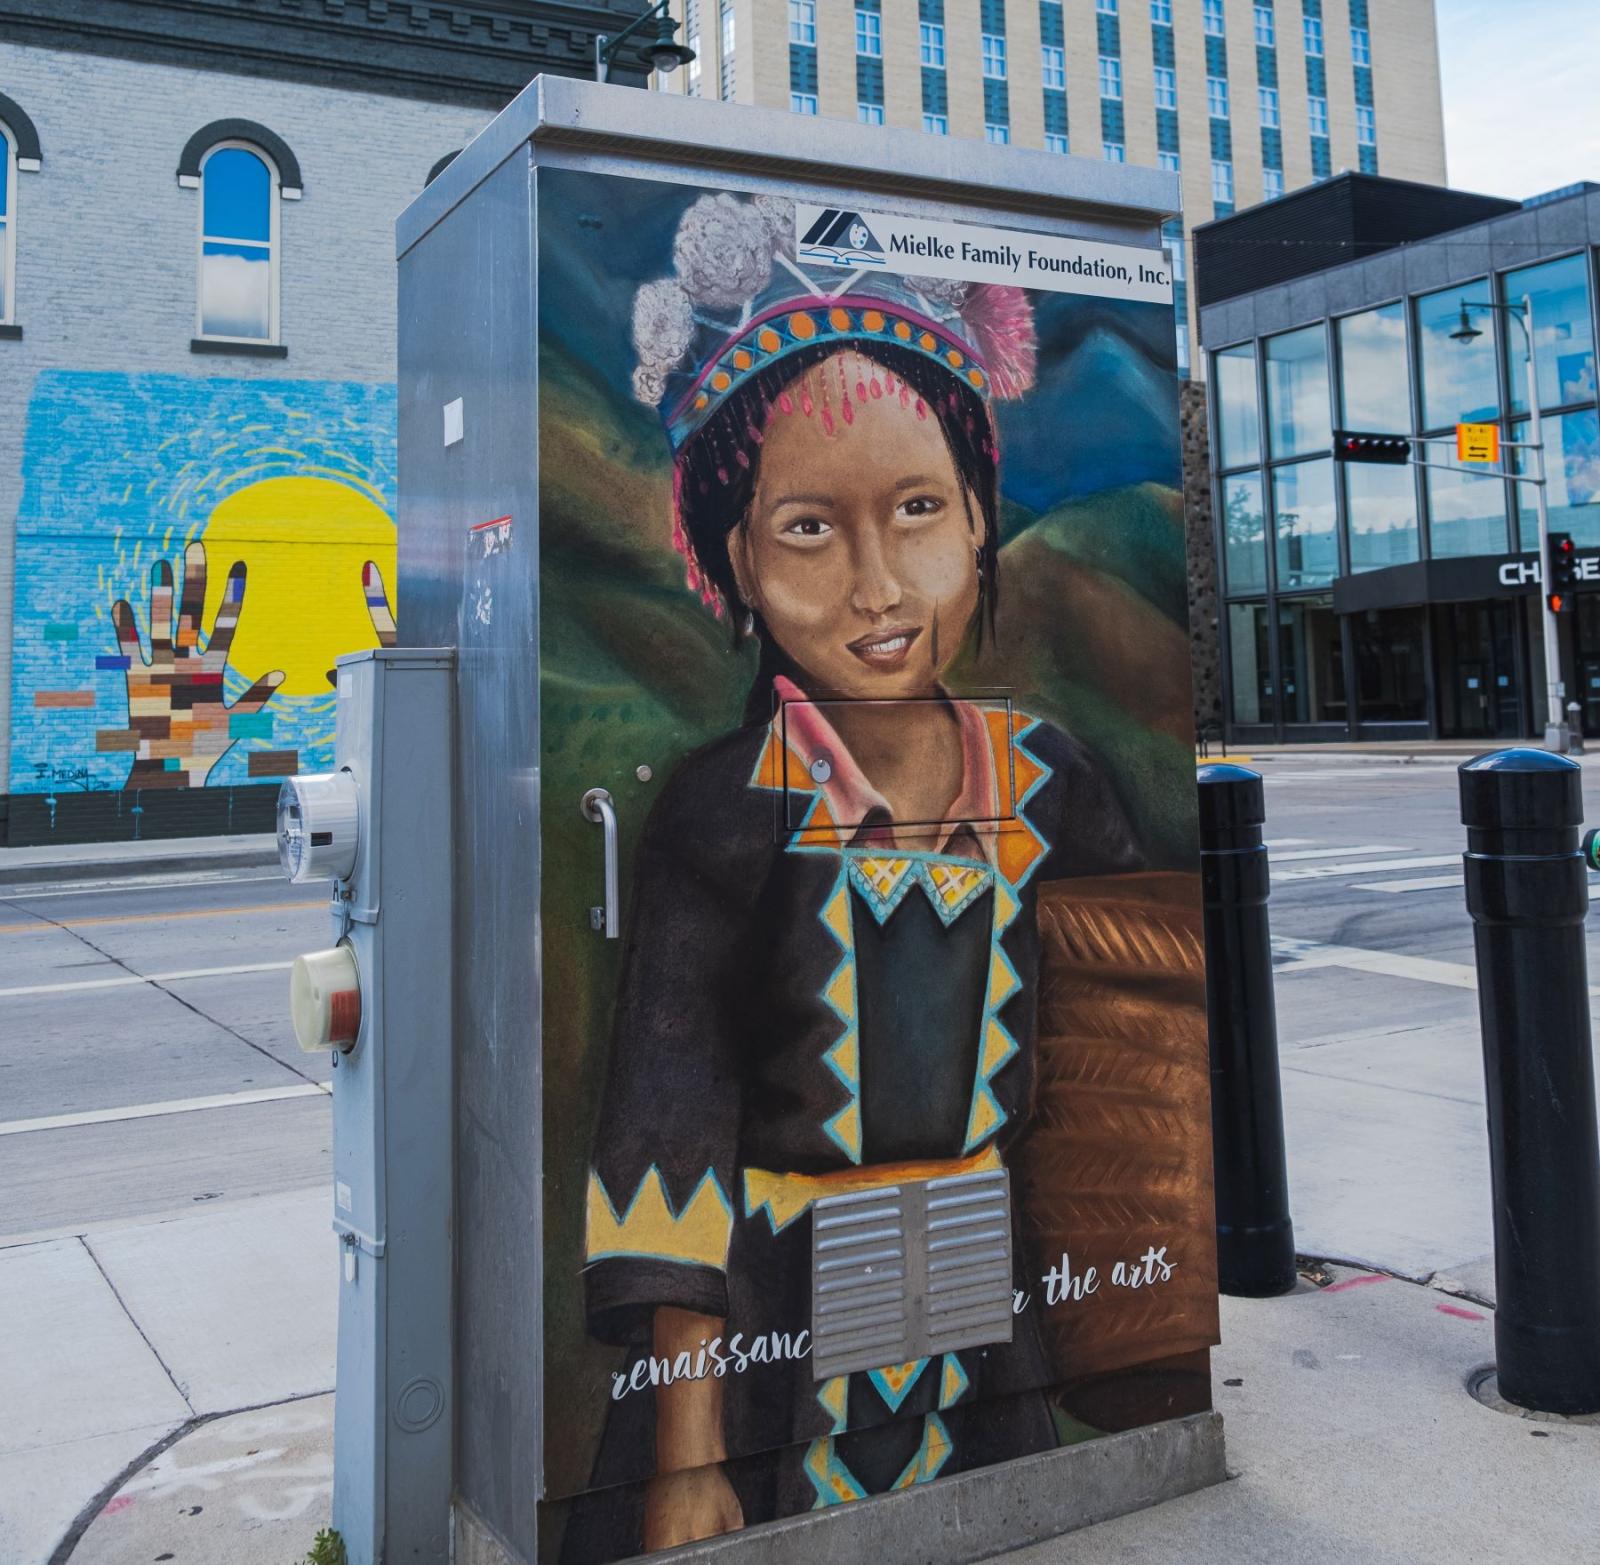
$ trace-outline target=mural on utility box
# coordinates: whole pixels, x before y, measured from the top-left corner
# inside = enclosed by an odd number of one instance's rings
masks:
[[[258,782],[331,765],[335,702],[331,671],[339,654],[393,642],[395,403],[390,386],[55,371],[40,374],[29,405],[16,550],[10,789],[14,793],[195,788]]]
[[[570,892],[597,874],[595,836],[574,817],[544,831],[546,1547],[571,1565],[604,1562],[886,1492],[1209,1405],[1208,1345],[1216,1340],[1206,1053],[1171,305],[899,271],[883,262],[871,213],[798,214],[790,201],[545,170],[539,174],[542,792],[552,802],[607,786],[623,820],[627,929],[621,949],[593,937]]]

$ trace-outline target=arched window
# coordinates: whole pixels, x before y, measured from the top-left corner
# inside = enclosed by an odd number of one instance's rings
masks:
[[[0,92],[0,338],[16,338],[21,336],[20,327],[15,324],[15,281],[17,250],[17,205],[19,172],[37,172],[41,166],[41,154],[37,132],[30,118],[15,101]]]
[[[302,196],[302,178],[294,153],[271,128],[243,119],[224,119],[206,125],[192,135],[182,150],[177,171],[178,185],[199,192],[197,227],[196,335],[190,345],[194,351],[284,357],[287,350],[279,343],[280,204]]]
[[[201,182],[197,335],[201,339],[272,344],[278,339],[278,172],[259,149],[246,143],[229,141],[210,148],[200,163]]]

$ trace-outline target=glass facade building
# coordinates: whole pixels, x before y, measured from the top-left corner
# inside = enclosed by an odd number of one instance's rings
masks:
[[[1529,439],[1526,345],[1519,314],[1477,305],[1532,306],[1551,531],[1573,535],[1581,569],[1575,612],[1558,617],[1565,699],[1579,701],[1585,730],[1600,734],[1600,410],[1596,387],[1597,300],[1600,291],[1600,185],[1339,266],[1201,307],[1201,334],[1210,368],[1208,393],[1225,727],[1234,742],[1431,736],[1495,740],[1541,733],[1545,716],[1535,491],[1511,475],[1537,470]],[[1412,466],[1378,466],[1334,460],[1335,430],[1407,435],[1414,440]],[[1453,472],[1457,422],[1494,422],[1508,446],[1504,466]],[[1463,302],[1479,337],[1460,335]]]

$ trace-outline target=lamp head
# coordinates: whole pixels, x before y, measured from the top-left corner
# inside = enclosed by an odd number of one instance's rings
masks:
[[[1471,323],[1467,304],[1463,302],[1460,307],[1459,323],[1456,330],[1450,334],[1450,339],[1463,343],[1470,343],[1483,335],[1482,331]]]
[[[645,47],[644,52],[652,67],[663,76],[668,75],[679,67],[689,64],[696,58],[695,51],[676,41],[674,37],[678,24],[664,12],[660,19],[656,39]]]

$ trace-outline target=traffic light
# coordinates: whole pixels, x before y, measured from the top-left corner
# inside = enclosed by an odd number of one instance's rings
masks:
[[[1549,554],[1551,573],[1547,602],[1551,612],[1558,614],[1572,612],[1574,590],[1577,582],[1577,564],[1574,540],[1568,532],[1551,532],[1549,536]]]
[[[1337,430],[1334,434],[1333,453],[1336,460],[1350,462],[1389,465],[1408,465],[1411,458],[1411,440],[1408,436],[1380,433]]]

